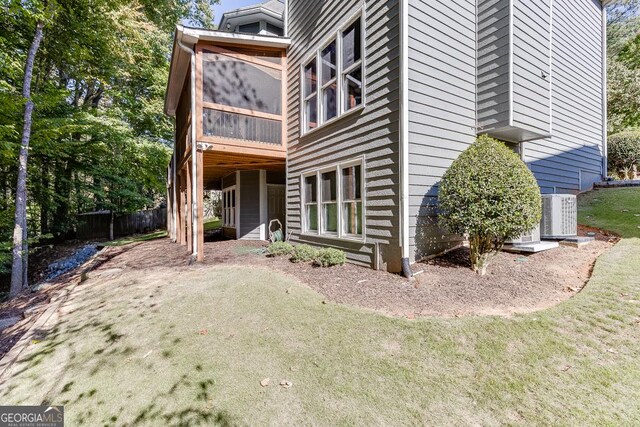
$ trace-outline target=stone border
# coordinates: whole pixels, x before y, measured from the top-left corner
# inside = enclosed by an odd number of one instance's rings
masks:
[[[640,187],[640,180],[625,180],[621,181],[604,181],[594,184],[594,188],[612,188],[635,187]]]

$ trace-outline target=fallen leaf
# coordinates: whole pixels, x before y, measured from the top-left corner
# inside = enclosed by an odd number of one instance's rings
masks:
[[[199,335],[208,335],[209,333],[210,332],[206,329],[201,330],[199,331]]]
[[[270,383],[270,378],[266,378],[259,382],[262,387],[268,387]]]
[[[279,385],[286,389],[291,388],[293,384],[292,382],[286,380],[282,380]]]

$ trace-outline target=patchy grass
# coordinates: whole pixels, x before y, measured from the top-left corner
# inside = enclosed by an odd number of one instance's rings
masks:
[[[640,417],[640,363],[640,238],[627,238],[599,260],[590,283],[578,296],[552,309],[526,316],[446,319],[430,318],[410,321],[323,302],[322,297],[296,281],[270,270],[248,267],[185,268],[114,271],[106,264],[102,277],[97,273],[77,289],[62,311],[62,322],[32,343],[0,386],[2,404],[64,404],[69,425],[502,425],[634,425]],[[282,379],[294,383],[290,389],[279,386]],[[268,388],[259,384],[270,377]]]
[[[614,188],[610,189],[600,189],[579,195],[579,223],[598,228],[607,230],[626,237],[640,237],[640,188]]]
[[[205,232],[214,230],[222,228],[222,220],[217,218],[212,218],[214,219],[209,219],[204,222],[204,228]]]
[[[119,239],[105,243],[104,246],[111,246],[115,247],[122,246],[134,243],[137,243],[154,240],[167,237],[167,231],[157,231],[157,232],[141,235],[132,236]]]

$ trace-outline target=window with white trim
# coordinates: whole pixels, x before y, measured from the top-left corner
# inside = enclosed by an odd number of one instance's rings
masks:
[[[307,61],[302,66],[302,96],[302,134],[310,131],[341,116],[347,112],[364,105],[364,83],[363,79],[364,37],[363,15],[360,13],[341,28]]]
[[[223,190],[223,223],[224,227],[231,228],[235,228],[236,224],[236,187],[231,187]]]
[[[305,233],[324,235],[345,238],[361,238],[364,234],[364,204],[363,197],[364,191],[363,164],[362,160],[343,162],[335,166],[314,171],[304,174],[301,181],[303,188],[303,221]]]
[[[305,66],[303,74],[304,76],[304,103],[305,131],[307,131],[317,127],[318,121],[318,116],[317,69],[316,59],[313,60]]]

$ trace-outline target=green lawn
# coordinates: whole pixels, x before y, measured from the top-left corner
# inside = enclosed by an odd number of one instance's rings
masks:
[[[292,279],[269,270],[245,267],[194,267],[176,272],[168,269],[126,270],[119,276],[94,277],[77,289],[70,303],[64,307],[62,322],[39,342],[33,342],[0,388],[0,401],[4,404],[65,404],[68,425],[410,425],[636,425],[640,417],[640,281],[640,239],[630,236],[599,260],[591,283],[573,299],[543,312],[510,318],[490,317],[406,320],[396,319],[357,309],[322,302],[324,298]],[[288,390],[278,385],[282,379],[294,383]],[[618,197],[618,193],[598,192],[604,197]],[[271,378],[268,388],[259,384],[264,378]],[[581,207],[592,206],[582,197]]]
[[[610,189],[601,189],[586,193],[579,196],[579,223],[611,231],[626,237],[640,237],[640,188],[614,188]]]
[[[204,222],[204,229],[205,231],[209,231],[221,228],[222,226],[222,220],[217,218],[212,218],[214,219],[209,219]]]
[[[167,237],[167,231],[158,231],[148,234],[131,236],[118,239],[105,243],[104,246],[122,246],[130,244],[135,243],[143,242]]]

